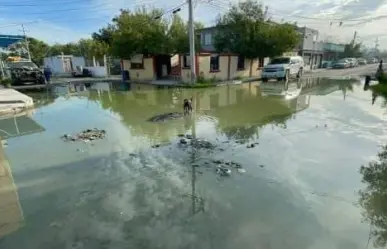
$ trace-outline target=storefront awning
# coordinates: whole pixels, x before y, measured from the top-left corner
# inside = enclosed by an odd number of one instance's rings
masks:
[[[0,33],[0,48],[6,48],[11,45],[25,39],[25,37],[24,36],[16,35],[1,35]]]

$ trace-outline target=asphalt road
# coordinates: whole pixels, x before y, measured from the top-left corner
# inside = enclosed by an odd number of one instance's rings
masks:
[[[308,72],[305,73],[305,76],[322,77],[330,77],[334,78],[349,77],[359,77],[367,75],[371,75],[375,74],[376,71],[379,64],[370,64],[366,65],[362,65],[354,68],[340,69],[318,69]]]

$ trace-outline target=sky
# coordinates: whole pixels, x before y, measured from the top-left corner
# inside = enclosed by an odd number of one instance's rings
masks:
[[[131,9],[142,6],[155,7],[169,10],[181,4],[185,0],[156,1],[152,0],[29,0],[0,0],[0,34],[23,34],[22,27],[23,23],[27,35],[43,40],[50,44],[71,42],[90,37],[91,33],[108,24],[121,8],[127,8]],[[296,22],[300,26],[305,26],[319,30],[319,40],[344,43],[349,42],[357,31],[357,40],[370,47],[375,47],[376,39],[380,49],[387,49],[387,4],[387,0],[271,0],[262,2],[263,6],[268,6],[268,14],[274,21],[283,22]],[[193,0],[195,5],[194,14],[194,19],[203,23],[207,26],[214,25],[216,17],[226,11],[231,3],[235,3],[239,0]],[[187,20],[188,8],[186,4],[178,14]],[[164,18],[172,18],[172,14],[168,13]]]

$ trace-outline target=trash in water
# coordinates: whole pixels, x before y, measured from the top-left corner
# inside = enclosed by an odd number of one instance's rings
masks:
[[[159,115],[157,115],[149,119],[148,118],[148,122],[165,122],[165,121],[177,119],[185,117],[183,113],[173,112],[171,113],[167,113]]]
[[[230,176],[231,174],[231,170],[227,168],[220,166],[218,166],[216,170],[216,174],[217,173],[222,176]]]
[[[254,148],[255,146],[255,144],[251,144],[247,145],[247,148]]]
[[[240,169],[237,169],[239,173],[243,174],[244,172],[245,174],[246,170],[242,168],[238,168]]]
[[[89,142],[95,140],[104,139],[106,135],[106,131],[95,128],[93,129],[88,129],[81,132],[75,135],[67,134],[63,135],[62,138],[65,141],[80,141]]]
[[[182,144],[187,144],[187,140],[183,139],[181,139],[180,142]]]

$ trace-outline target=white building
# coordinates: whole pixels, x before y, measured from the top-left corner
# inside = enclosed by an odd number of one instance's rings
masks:
[[[77,70],[77,68],[84,68],[85,66],[85,60],[83,57],[79,57],[70,55],[60,55],[56,56],[48,57],[44,58],[44,66],[46,67],[50,67],[52,71],[53,75],[62,75],[64,76],[71,75],[72,71]]]

